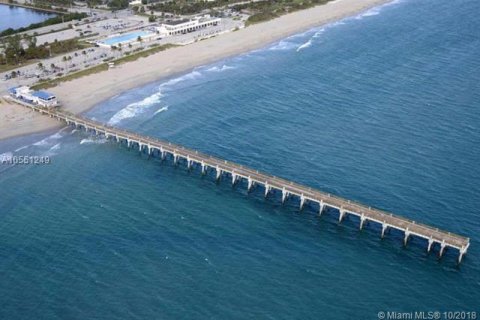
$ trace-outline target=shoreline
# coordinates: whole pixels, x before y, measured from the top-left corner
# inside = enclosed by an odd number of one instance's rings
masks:
[[[173,48],[121,65],[109,70],[100,72],[62,83],[55,87],[48,90],[57,95],[65,110],[77,114],[86,112],[102,102],[125,91],[170,77],[184,73],[197,67],[266,47],[270,44],[302,32],[355,15],[371,8],[390,2],[390,0],[365,0],[360,3],[356,0],[337,0],[323,5],[304,10],[291,13],[269,21],[252,25],[246,28],[180,47]],[[18,116],[13,132],[12,125],[8,125],[2,107],[6,104],[2,103],[0,107],[0,140],[32,134],[53,129],[60,126],[51,119],[36,115],[26,119],[24,107],[17,106]]]
[[[69,12],[63,12],[58,10],[45,8],[39,8],[34,6],[30,6],[25,4],[13,3],[9,3],[8,1],[4,0],[0,0],[0,5],[5,5],[17,7],[34,10],[42,12],[57,14],[65,14]]]

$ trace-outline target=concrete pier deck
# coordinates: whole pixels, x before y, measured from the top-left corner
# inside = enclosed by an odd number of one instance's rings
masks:
[[[217,180],[227,173],[232,183],[236,183],[240,178],[247,181],[249,190],[255,185],[263,186],[266,198],[274,189],[282,193],[282,202],[286,201],[289,196],[297,196],[300,201],[301,210],[307,201],[318,205],[318,211],[320,215],[327,208],[338,209],[340,223],[346,215],[354,215],[359,217],[361,230],[365,222],[370,221],[380,224],[382,229],[381,233],[382,239],[387,229],[391,228],[401,230],[404,234],[404,244],[406,245],[410,236],[416,236],[427,240],[427,249],[429,253],[434,245],[439,245],[439,256],[442,256],[446,248],[454,248],[459,251],[458,262],[460,263],[470,244],[469,238],[410,220],[400,216],[353,201],[339,197],[290,181],[263,173],[248,167],[204,154],[188,148],[155,138],[141,135],[121,129],[112,127],[80,116],[71,115],[63,112],[43,109],[17,100],[14,101],[43,114],[64,122],[69,125],[99,134],[104,135],[108,138],[114,139],[118,142],[125,141],[129,147],[135,146],[149,154],[156,152],[163,158],[168,154],[172,157],[176,164],[179,159],[183,159],[188,167],[199,166],[203,175],[207,169],[215,170]]]

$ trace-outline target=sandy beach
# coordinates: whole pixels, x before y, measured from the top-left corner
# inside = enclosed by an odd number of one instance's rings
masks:
[[[5,139],[27,134],[36,133],[62,126],[59,122],[41,115],[33,111],[10,102],[0,97],[0,139]]]
[[[225,58],[257,49],[289,36],[357,13],[387,2],[389,0],[337,0],[324,5],[301,11],[288,14],[273,20],[236,31],[181,47],[173,48],[117,67],[109,70],[64,83],[48,90],[56,94],[65,109],[74,113],[83,113],[103,101],[124,91],[170,76],[188,71],[198,66],[214,62]],[[0,139],[42,131],[55,128],[59,124],[51,119],[32,114],[22,107],[8,104],[4,101],[0,106]]]

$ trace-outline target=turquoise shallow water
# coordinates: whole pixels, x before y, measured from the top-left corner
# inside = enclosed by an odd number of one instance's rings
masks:
[[[35,10],[24,8],[11,6],[0,4],[0,32],[9,28],[18,29],[16,28],[25,27],[33,23],[41,22],[47,19],[55,16],[55,14],[50,13],[42,11]]]
[[[309,207],[300,214],[295,200],[281,207],[278,195],[264,200],[260,188],[247,196],[244,183],[232,188],[228,180],[216,185],[212,176],[201,178],[199,172],[159,162],[135,151],[70,129],[1,142],[0,153],[50,155],[53,163],[47,166],[0,167],[0,318],[13,319],[252,319],[377,319],[378,311],[479,311],[480,267],[479,177],[480,69],[479,3],[475,1],[406,1],[397,2],[284,40],[267,48],[195,69],[190,73],[132,90],[103,103],[87,114],[98,120],[168,140],[391,211],[471,237],[471,247],[462,265],[456,266],[457,251],[449,250],[440,262],[434,253],[427,256],[425,242],[414,238],[404,249],[401,233],[391,232],[381,241],[379,228],[372,223],[359,233],[357,220],[349,217],[339,226],[334,211],[319,217]]]

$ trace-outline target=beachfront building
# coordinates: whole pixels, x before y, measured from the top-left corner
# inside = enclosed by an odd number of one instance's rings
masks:
[[[48,108],[50,108],[58,106],[58,102],[56,96],[46,91],[32,91],[29,87],[25,86],[16,87],[9,89],[10,95],[16,99],[22,100],[22,101],[33,104]]]
[[[155,40],[159,36],[154,32],[147,30],[139,30],[126,33],[113,35],[109,37],[94,42],[101,47],[112,48],[112,46],[118,47],[120,45],[127,45],[131,43],[138,43],[139,37],[142,42],[149,42]]]
[[[168,36],[184,34],[195,31],[212,26],[216,26],[220,24],[221,20],[220,18],[212,18],[209,14],[201,17],[197,17],[193,19],[186,19],[167,22],[163,23],[157,29],[162,36]]]
[[[138,6],[142,5],[142,1],[140,0],[132,0],[129,2],[129,6]]]

